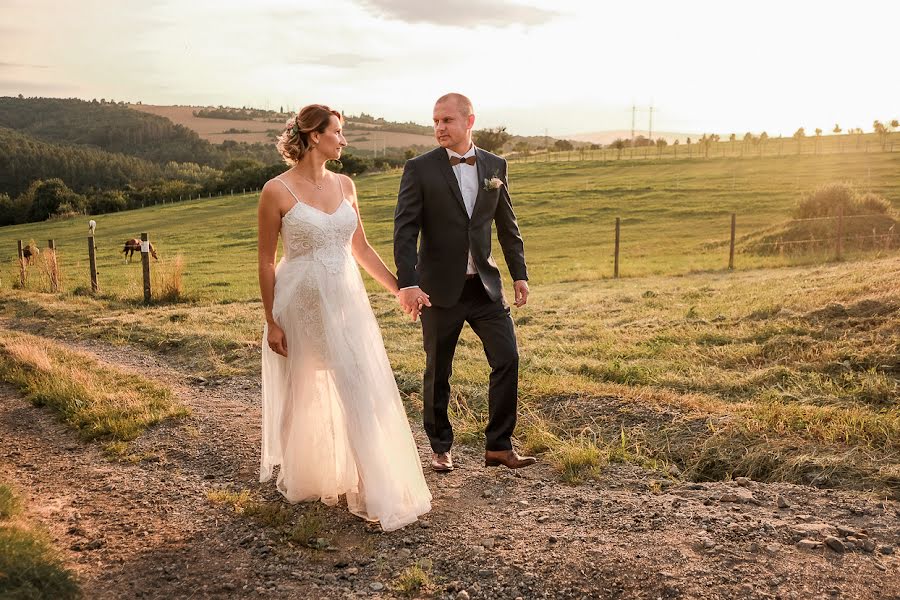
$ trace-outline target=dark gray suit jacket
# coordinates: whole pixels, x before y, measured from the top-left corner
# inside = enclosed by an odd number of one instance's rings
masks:
[[[447,307],[456,304],[462,293],[470,250],[486,292],[493,301],[502,296],[500,271],[491,255],[491,238],[492,222],[496,223],[498,240],[513,280],[528,280],[523,244],[507,187],[507,163],[505,159],[476,147],[476,154],[479,188],[471,220],[468,216],[458,183],[450,165],[447,151],[441,147],[407,161],[401,181],[394,221],[394,256],[400,288],[418,285],[429,296],[433,305]],[[504,183],[500,188],[488,191],[484,189],[484,180],[497,176]]]

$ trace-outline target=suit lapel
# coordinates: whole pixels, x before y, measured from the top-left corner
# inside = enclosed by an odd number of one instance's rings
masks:
[[[446,150],[439,148],[439,152],[435,153],[435,159],[438,163],[438,167],[448,184],[460,207],[467,219],[469,218],[458,182],[455,175],[452,170]]]
[[[488,166],[486,162],[487,158],[484,152],[476,148],[476,156],[477,178],[478,185],[476,199],[473,210],[473,216],[482,203],[480,201],[483,193],[485,193],[483,182],[487,177],[486,173],[487,173]]]

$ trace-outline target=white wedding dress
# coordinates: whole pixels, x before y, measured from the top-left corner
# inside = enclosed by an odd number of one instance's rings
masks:
[[[431,509],[431,495],[425,482],[420,459],[357,264],[351,255],[351,239],[359,223],[353,206],[345,198],[331,215],[300,201],[280,178],[297,203],[282,217],[281,234],[285,254],[276,269],[273,317],[286,333],[288,358],[282,357],[268,348],[264,331],[262,350],[262,450],[260,481],[270,480],[275,466],[280,465],[276,486],[288,501],[319,500],[333,506],[344,493],[350,512],[370,521],[378,521],[385,532],[403,527]]]

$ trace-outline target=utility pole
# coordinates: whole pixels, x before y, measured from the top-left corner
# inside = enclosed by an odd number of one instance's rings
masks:
[[[632,110],[632,119],[631,132],[630,141],[632,148],[634,145],[634,139],[635,119],[636,107],[633,103]]]

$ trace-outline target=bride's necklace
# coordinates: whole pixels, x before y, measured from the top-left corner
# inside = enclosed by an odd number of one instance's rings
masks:
[[[317,183],[314,181],[303,175],[298,172],[298,176],[305,180],[314,186],[315,189],[319,191],[323,190],[323,186],[321,183]]]

